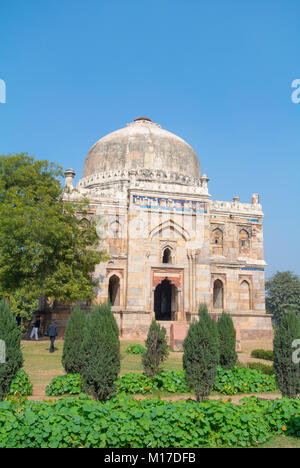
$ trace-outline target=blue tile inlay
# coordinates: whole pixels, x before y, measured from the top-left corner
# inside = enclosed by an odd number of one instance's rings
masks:
[[[148,209],[153,209],[176,212],[193,213],[207,213],[206,203],[192,200],[183,200],[167,198],[150,197],[133,195],[133,203],[143,208]]]
[[[251,271],[264,271],[264,268],[253,268],[243,267],[242,270]]]

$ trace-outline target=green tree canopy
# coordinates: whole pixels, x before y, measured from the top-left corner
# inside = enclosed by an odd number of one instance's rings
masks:
[[[38,299],[41,295],[66,302],[81,300],[91,301],[94,296],[94,282],[92,276],[95,266],[105,258],[103,252],[96,251],[98,239],[94,223],[82,223],[81,219],[86,216],[87,205],[85,199],[76,204],[64,203],[62,199],[62,189],[59,179],[62,175],[62,168],[47,161],[37,161],[24,153],[10,156],[0,156],[0,217],[1,221],[0,242],[0,294],[10,298],[11,306],[16,313],[29,314],[36,308]]]
[[[269,279],[266,283],[266,304],[267,312],[274,315],[275,322],[279,324],[281,317],[289,311],[294,311],[300,318],[300,280],[299,276],[289,271],[284,272],[278,272]]]

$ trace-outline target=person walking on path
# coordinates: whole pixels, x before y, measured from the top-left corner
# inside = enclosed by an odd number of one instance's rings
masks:
[[[31,341],[35,336],[35,340],[38,341],[39,341],[38,333],[40,326],[40,316],[37,316],[36,320],[35,320],[30,336]]]
[[[49,326],[48,331],[48,335],[50,339],[50,353],[52,353],[55,351],[54,344],[56,338],[58,333],[58,328],[57,324],[55,320],[53,320]]]

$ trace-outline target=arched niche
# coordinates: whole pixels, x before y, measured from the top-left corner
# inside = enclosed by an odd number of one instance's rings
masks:
[[[216,279],[214,282],[213,287],[213,308],[218,309],[223,309],[224,307],[224,287],[223,283],[220,279]]]
[[[241,229],[239,232],[239,253],[243,255],[249,255],[250,251],[250,235],[246,229]]]
[[[116,307],[120,306],[120,278],[116,275],[115,274],[110,277],[109,281],[108,290],[108,295],[111,305]]]
[[[239,306],[240,310],[250,310],[251,308],[251,287],[248,281],[247,280],[243,280],[240,284],[239,295]]]
[[[172,264],[172,252],[170,248],[169,247],[165,247],[162,253],[162,263],[167,264]]]
[[[212,253],[218,255],[222,255],[223,253],[223,232],[221,229],[217,228],[216,228],[212,231],[211,236],[211,243]]]

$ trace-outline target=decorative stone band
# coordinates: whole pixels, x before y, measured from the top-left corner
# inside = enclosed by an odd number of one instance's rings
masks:
[[[175,172],[159,170],[139,169],[136,170],[118,170],[95,174],[81,179],[78,184],[78,188],[87,188],[96,185],[108,184],[108,182],[123,181],[131,182],[140,181],[147,181],[161,183],[176,184],[185,186],[189,186],[201,188],[207,192],[207,187],[208,179],[206,175],[203,175],[200,179]]]
[[[145,209],[160,210],[172,212],[197,213],[207,213],[207,203],[203,202],[191,200],[184,200],[168,198],[152,197],[133,195],[133,204],[137,205],[141,208]]]

